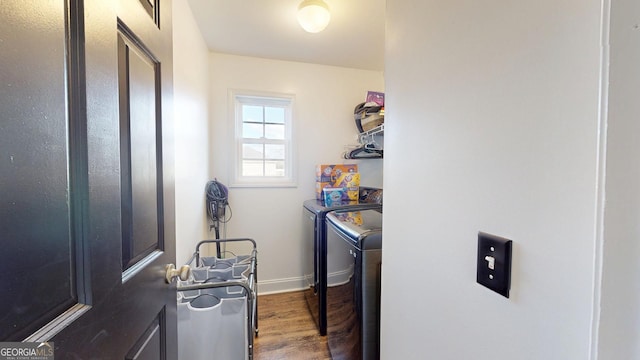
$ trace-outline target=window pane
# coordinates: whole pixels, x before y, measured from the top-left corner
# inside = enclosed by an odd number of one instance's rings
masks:
[[[264,154],[263,145],[261,144],[243,144],[243,151],[242,158],[245,159],[262,159],[264,158]]]
[[[269,161],[265,162],[265,176],[274,176],[276,177],[280,176],[280,177],[285,175],[284,166],[284,161]]]
[[[282,125],[265,125],[265,136],[267,139],[271,139],[284,140],[285,138],[285,128],[284,124]]]
[[[243,160],[242,163],[242,176],[263,176],[263,162],[260,160]]]
[[[285,115],[285,111],[284,108],[276,107],[265,107],[265,122],[272,123],[277,123],[284,124]]]
[[[242,109],[243,117],[243,122],[257,122],[262,123],[263,121],[263,107],[259,106],[247,105],[243,105]]]
[[[280,159],[284,160],[285,158],[285,146],[282,144],[265,144],[265,158],[270,159]]]
[[[235,168],[233,182],[240,186],[247,184],[256,184],[268,186],[292,186],[295,180],[293,164],[289,164],[293,157],[291,151],[293,143],[292,120],[293,97],[287,95],[283,96],[277,96],[253,94],[239,94],[233,93],[235,117],[234,136],[237,142],[233,152]]]
[[[243,123],[243,132],[242,136],[243,138],[247,138],[258,139],[263,137],[263,126],[260,124],[247,123]]]

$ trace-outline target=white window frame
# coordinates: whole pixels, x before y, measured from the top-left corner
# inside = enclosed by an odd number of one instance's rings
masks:
[[[228,138],[233,139],[230,174],[232,178],[229,187],[297,187],[296,170],[296,157],[293,120],[294,116],[295,96],[291,94],[274,93],[243,90],[229,90],[229,97],[230,120],[232,135]],[[285,139],[278,142],[285,144],[285,163],[284,176],[242,176],[242,151],[244,143],[273,143],[267,139],[243,139],[242,105],[250,105],[267,106],[272,105],[283,106],[285,110]]]

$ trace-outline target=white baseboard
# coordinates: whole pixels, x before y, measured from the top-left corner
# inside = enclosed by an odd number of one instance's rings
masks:
[[[338,271],[332,272],[327,275],[327,286],[337,286],[345,284],[349,282],[354,273],[354,266],[352,263],[347,269]]]
[[[307,283],[304,277],[296,277],[294,278],[290,278],[267,280],[262,280],[258,277],[258,294],[262,295],[280,293],[297,291],[306,290],[308,287]]]
[[[258,279],[258,294],[262,295],[298,291],[304,290],[308,289],[308,284],[304,277],[293,277],[295,278],[290,278],[266,280],[262,280]],[[353,265],[348,269],[334,272],[328,275],[328,283],[333,286],[344,284],[348,282],[353,274]]]

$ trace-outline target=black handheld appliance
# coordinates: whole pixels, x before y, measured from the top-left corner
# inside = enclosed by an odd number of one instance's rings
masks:
[[[231,209],[228,200],[228,191],[227,187],[214,178],[215,179],[208,182],[205,189],[206,196],[207,212],[208,216],[211,222],[209,229],[215,229],[215,238],[220,239],[220,224],[228,222],[231,217]],[[221,257],[220,243],[216,243],[217,256]],[[227,207],[229,210],[229,218],[226,217]]]

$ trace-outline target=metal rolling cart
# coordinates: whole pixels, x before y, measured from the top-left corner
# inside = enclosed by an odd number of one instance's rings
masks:
[[[229,239],[204,240],[197,244],[195,252],[187,264],[192,269],[186,281],[178,281],[178,314],[179,358],[192,359],[253,359],[253,350],[254,336],[258,336],[257,301],[257,253],[256,242],[249,238],[235,238]],[[223,257],[219,253],[212,257],[201,256],[201,245],[214,243],[219,250],[220,243],[241,242],[250,243],[253,247],[249,254]],[[243,357],[239,357],[239,352],[243,353]]]

